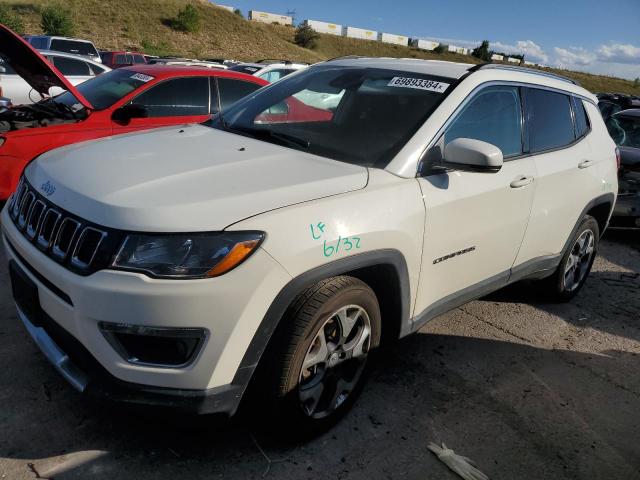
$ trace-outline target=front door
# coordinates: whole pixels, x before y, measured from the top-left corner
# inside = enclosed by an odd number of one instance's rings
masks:
[[[512,86],[489,86],[473,94],[454,116],[434,148],[444,151],[446,144],[457,138],[470,138],[484,141],[501,148],[505,162],[498,173],[475,173],[450,170],[419,178],[426,209],[426,220],[421,277],[414,315],[419,320],[425,320],[479,295],[505,284],[524,237],[534,196],[536,171],[531,157],[523,156],[522,113],[519,88]]]

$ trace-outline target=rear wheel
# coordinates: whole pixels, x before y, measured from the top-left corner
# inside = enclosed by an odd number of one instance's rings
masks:
[[[279,429],[305,436],[317,434],[329,428],[347,412],[361,391],[366,376],[370,351],[379,346],[381,329],[380,309],[374,292],[363,281],[347,276],[339,276],[322,281],[310,288],[298,297],[283,320],[283,328],[279,333],[262,380],[262,392],[271,392],[268,399],[270,423]]]
[[[545,280],[546,290],[555,301],[568,301],[578,293],[585,283],[595,259],[599,237],[599,227],[597,222],[592,216],[585,216],[579,227],[571,240],[569,249],[565,253],[557,269],[552,276]]]

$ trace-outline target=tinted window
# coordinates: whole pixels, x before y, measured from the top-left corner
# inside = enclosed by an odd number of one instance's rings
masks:
[[[30,37],[29,42],[34,48],[39,49],[47,49],[48,47],[48,39],[44,38],[31,38]]]
[[[588,131],[590,127],[588,117],[584,106],[583,101],[576,97],[573,97],[573,104],[576,127],[576,133],[578,137],[584,136]]]
[[[132,55],[134,64],[142,64],[146,63],[145,60],[144,56],[137,54],[133,54],[135,55]]]
[[[526,107],[528,113],[530,146],[530,152],[537,152],[562,147],[572,143],[575,139],[574,127],[571,113],[569,96],[551,91],[536,89],[525,89]]]
[[[246,96],[260,88],[260,85],[244,81],[224,78],[218,78],[218,83],[219,87],[221,108],[225,109],[240,99]]]
[[[116,54],[114,64],[124,65],[132,63],[130,61],[125,54]]]
[[[445,132],[445,145],[457,138],[469,138],[488,142],[500,148],[505,158],[522,153],[521,114],[520,98],[516,87],[490,87],[485,89],[473,98],[464,108]]]
[[[98,65],[92,64],[88,64],[94,75],[98,75],[104,73],[106,70],[106,68]]]
[[[135,98],[132,103],[144,105],[148,108],[150,117],[175,116],[204,115],[209,114],[209,84],[208,77],[191,77],[168,80],[158,84]]]
[[[75,54],[80,55],[87,55],[98,56],[97,51],[91,43],[79,41],[72,40],[58,39],[54,39],[51,41],[51,45],[50,49],[52,50]]]
[[[90,76],[91,72],[87,63],[81,60],[55,56],[52,57],[54,66],[65,76]]]

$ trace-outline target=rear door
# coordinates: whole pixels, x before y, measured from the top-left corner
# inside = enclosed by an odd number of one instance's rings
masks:
[[[186,123],[198,123],[207,120],[210,115],[210,95],[209,78],[205,76],[191,76],[164,80],[151,86],[134,98],[130,103],[143,106],[147,109],[148,118],[134,118],[127,122],[113,122],[114,133],[123,133],[129,131]]]
[[[429,151],[429,155],[439,156],[449,142],[457,138],[472,138],[490,143],[501,149],[504,159],[503,167],[496,173],[476,173],[451,170],[431,170],[425,177],[419,178],[426,210],[423,259],[419,289],[414,315],[439,313],[465,301],[505,284],[524,237],[534,196],[536,171],[533,159],[524,155],[523,136],[523,116],[519,87],[506,85],[486,86],[473,93],[451,118],[437,142]]]
[[[588,202],[603,192],[601,181],[598,177],[599,164],[603,159],[596,157],[589,143],[590,123],[582,100],[565,93],[537,88],[525,88],[524,92],[525,108],[527,112],[527,120],[530,152],[535,163],[538,174],[535,198],[527,234],[516,261],[517,266],[529,260],[560,254],[571,232]]]

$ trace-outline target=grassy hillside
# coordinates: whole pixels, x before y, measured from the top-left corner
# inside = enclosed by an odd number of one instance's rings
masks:
[[[244,60],[255,60],[263,58],[283,58],[311,63],[344,55],[355,55],[422,58],[472,63],[478,63],[473,57],[448,53],[440,55],[410,48],[369,41],[350,39],[328,35],[321,35],[314,50],[301,48],[293,42],[294,28],[249,22],[230,12],[213,6],[205,0],[64,0],[63,4],[74,13],[74,20],[77,27],[76,36],[92,39],[99,49],[124,49],[144,51],[151,54],[166,55],[170,54],[191,57],[220,57]],[[608,91],[632,93],[640,95],[640,87],[634,87],[633,82],[616,78],[569,71],[556,71],[566,76],[576,79],[586,88],[595,92]],[[41,33],[39,7],[51,3],[47,0],[0,0],[13,7],[24,20],[26,33]],[[168,20],[174,17],[187,1],[197,6],[201,14],[201,30],[192,34],[174,31],[166,25]]]

